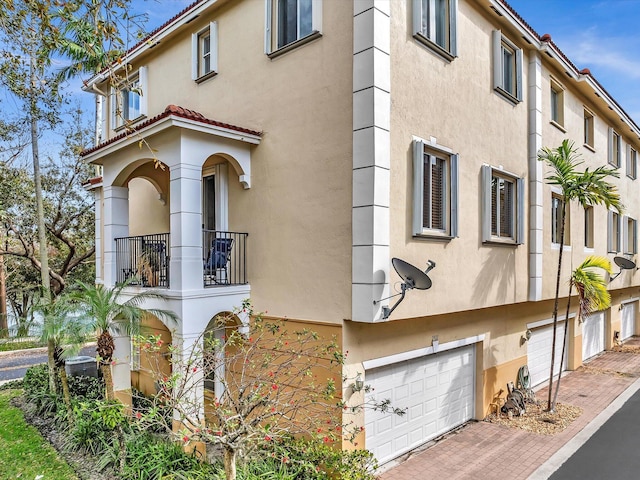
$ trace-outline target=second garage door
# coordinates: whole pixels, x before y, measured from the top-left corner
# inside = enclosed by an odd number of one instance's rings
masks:
[[[604,312],[597,312],[585,317],[585,318],[582,324],[582,360],[584,361],[598,354],[605,350],[605,316]]]
[[[621,340],[625,340],[636,334],[635,333],[635,316],[636,302],[632,303],[629,303],[622,305],[621,332]]]
[[[527,359],[530,376],[531,387],[533,387],[547,380],[548,381],[551,364],[551,357],[553,334],[553,325],[544,326],[532,329],[531,336],[527,345]],[[560,359],[562,351],[562,344],[564,332],[564,322],[558,321],[557,325],[556,350],[555,356],[554,375],[558,374],[560,370]],[[567,352],[565,352],[565,360],[563,364],[563,370],[566,370],[567,362]]]
[[[403,416],[369,410],[365,410],[366,440],[366,448],[373,452],[380,463],[390,460],[430,440],[473,418],[474,414],[475,388],[475,346],[471,345],[396,363],[366,371],[366,383],[372,387],[374,391],[367,395],[366,401],[390,399],[392,407],[407,408],[407,413]]]

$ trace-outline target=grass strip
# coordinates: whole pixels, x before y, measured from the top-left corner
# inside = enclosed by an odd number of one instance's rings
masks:
[[[39,433],[36,428],[26,423],[22,411],[10,404],[10,399],[22,393],[18,390],[0,391],[0,453],[0,479],[57,480],[77,480],[78,478],[70,467],[58,454],[55,450]]]

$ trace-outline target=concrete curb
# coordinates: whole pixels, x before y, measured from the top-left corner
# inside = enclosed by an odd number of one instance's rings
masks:
[[[601,426],[627,402],[640,388],[640,379],[638,379],[623,392],[607,407],[599,414],[584,428],[553,455],[530,476],[528,480],[546,480],[564,464],[582,445],[586,443]]]

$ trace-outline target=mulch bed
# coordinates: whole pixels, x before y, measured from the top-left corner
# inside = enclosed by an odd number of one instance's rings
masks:
[[[533,433],[545,435],[553,435],[563,430],[582,414],[582,408],[560,403],[556,403],[556,408],[555,413],[545,412],[546,402],[539,403],[527,403],[525,415],[519,416],[514,416],[510,418],[507,414],[501,413],[497,415],[494,413],[485,418],[485,421],[513,428],[518,428]]]

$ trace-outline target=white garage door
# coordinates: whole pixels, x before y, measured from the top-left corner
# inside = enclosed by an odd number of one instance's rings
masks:
[[[582,360],[584,361],[592,357],[605,350],[605,312],[597,312],[586,317],[585,318],[582,324]]]
[[[636,302],[622,305],[622,315],[621,336],[621,340],[625,340],[630,337],[635,335],[635,312]]]
[[[527,343],[527,361],[530,374],[530,379],[532,387],[548,380],[551,364],[551,357],[553,334],[553,325],[543,326],[532,330],[531,337]],[[558,374],[560,370],[560,359],[562,351],[562,347],[564,331],[564,321],[559,320],[557,324],[554,375]],[[566,370],[568,347],[565,353],[565,360],[563,364],[563,370]]]
[[[374,390],[367,395],[366,401],[390,399],[392,407],[407,408],[407,413],[402,416],[370,410],[365,410],[366,448],[373,452],[380,463],[390,460],[432,439],[473,418],[474,414],[475,382],[475,346],[471,345],[366,371],[366,383],[372,386]]]

